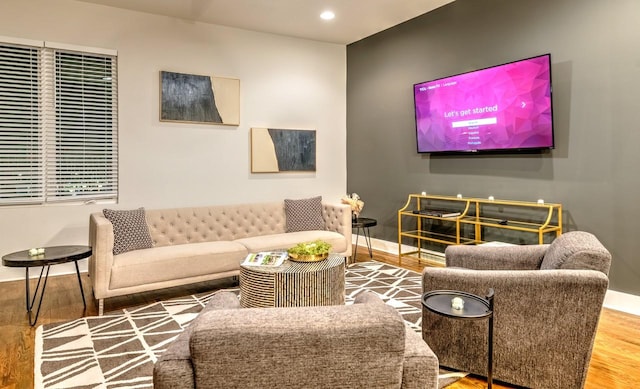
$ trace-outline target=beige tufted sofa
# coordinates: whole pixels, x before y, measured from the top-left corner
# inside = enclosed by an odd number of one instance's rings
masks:
[[[146,221],[155,247],[113,255],[114,236],[113,225],[102,213],[90,214],[89,240],[94,252],[89,260],[89,272],[94,294],[99,304],[99,314],[102,315],[106,298],[165,288],[238,275],[241,263],[248,253],[293,247],[297,243],[321,239],[332,245],[332,251],[346,257],[351,255],[351,212],[348,205],[322,203],[325,230],[286,232],[286,222],[284,202],[263,203],[184,208],[146,210]]]

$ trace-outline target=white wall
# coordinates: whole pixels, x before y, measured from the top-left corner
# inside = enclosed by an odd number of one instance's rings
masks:
[[[88,215],[105,207],[130,208],[142,206],[153,208],[253,202],[305,197],[320,194],[327,200],[338,202],[346,190],[346,47],[342,46],[198,23],[67,0],[3,0],[0,4],[0,36],[50,41],[118,50],[119,92],[119,165],[120,200],[118,205],[73,205],[0,207],[0,254],[41,246],[64,244],[88,244]],[[241,118],[239,126],[194,125],[159,122],[159,74],[161,70],[239,78],[241,83]],[[250,127],[313,129],[317,130],[317,169],[316,173],[250,174]],[[0,267],[0,282],[24,277],[23,269]],[[73,271],[73,264],[53,266],[52,275]],[[82,270],[86,270],[86,261],[81,261]]]

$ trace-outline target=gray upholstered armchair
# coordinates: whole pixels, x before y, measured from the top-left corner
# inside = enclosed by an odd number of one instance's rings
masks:
[[[283,308],[239,308],[238,297],[231,293],[224,292],[214,295],[201,314],[165,351],[154,366],[154,385],[155,389],[198,388],[431,388],[437,388],[438,360],[418,333],[408,328],[395,309],[385,304],[372,292],[360,293],[353,305]]]
[[[584,385],[603,301],[607,288],[611,254],[590,232],[573,231],[560,236],[550,244],[499,247],[481,246],[449,246],[445,252],[447,268],[425,268],[423,272],[423,288],[425,292],[441,289],[459,290],[485,296],[489,288],[495,289],[494,306],[494,379],[532,388],[580,388]],[[440,365],[485,376],[487,372],[487,320],[472,321],[446,318],[423,309],[423,337],[439,358]]]

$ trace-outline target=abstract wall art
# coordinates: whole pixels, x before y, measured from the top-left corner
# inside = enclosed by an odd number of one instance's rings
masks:
[[[251,128],[251,173],[260,173],[299,172],[312,172],[316,171],[316,130],[310,130],[272,129],[268,128]]]
[[[160,121],[187,122],[210,124],[239,125],[240,119],[240,79],[235,79],[161,71],[160,76]]]

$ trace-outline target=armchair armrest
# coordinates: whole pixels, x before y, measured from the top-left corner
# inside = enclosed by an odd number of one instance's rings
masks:
[[[448,246],[445,250],[445,259],[447,267],[460,267],[468,269],[485,270],[528,270],[539,269],[545,253],[549,245],[545,244],[542,245],[525,245],[503,246],[498,247],[490,246],[478,246],[456,245]]]

